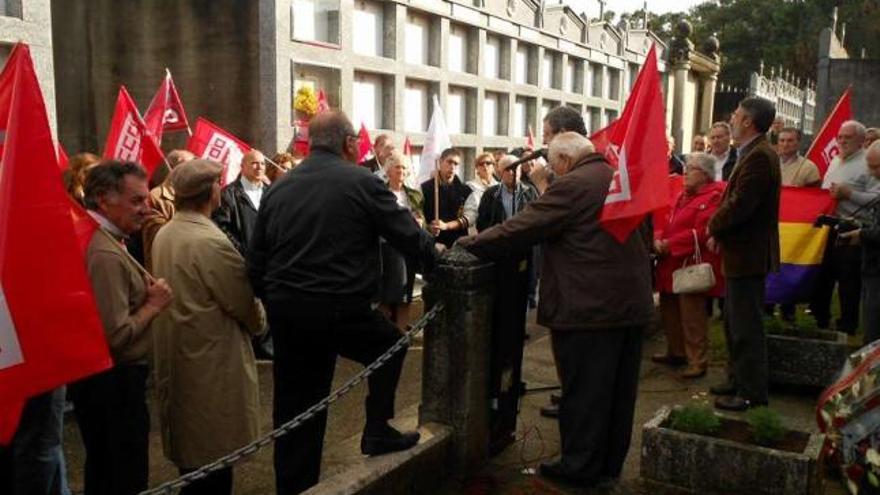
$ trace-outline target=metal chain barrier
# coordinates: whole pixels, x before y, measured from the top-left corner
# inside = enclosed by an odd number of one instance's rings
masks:
[[[164,483],[154,488],[142,492],[138,495],[148,495],[169,494],[194,482],[205,477],[211,473],[232,466],[242,460],[253,455],[282,436],[297,428],[316,415],[324,411],[332,404],[344,396],[356,386],[382,366],[394,355],[410,343],[415,335],[422,331],[429,322],[434,319],[444,306],[443,302],[437,302],[430,311],[426,313],[393,345],[372,363],[332,393],[291,420],[266,434],[257,440],[230,453],[209,464],[176,479]]]

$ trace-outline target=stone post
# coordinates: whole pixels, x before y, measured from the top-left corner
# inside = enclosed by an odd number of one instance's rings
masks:
[[[703,87],[702,90],[702,97],[700,115],[699,132],[708,132],[713,122],[714,101],[717,79],[717,74],[712,73],[702,80]]]
[[[673,107],[672,127],[671,131],[676,145],[675,153],[681,153],[684,148],[683,138],[684,136],[684,116],[686,89],[688,82],[688,75],[691,67],[689,61],[680,61],[673,66],[674,76]]]
[[[467,476],[482,468],[489,460],[489,403],[488,392],[491,316],[492,312],[494,271],[491,263],[480,260],[460,247],[454,247],[440,259],[423,292],[426,310],[442,300],[446,307],[425,329],[422,380],[422,400],[419,416],[419,423],[437,422],[452,427],[453,433],[449,470],[455,475]]]

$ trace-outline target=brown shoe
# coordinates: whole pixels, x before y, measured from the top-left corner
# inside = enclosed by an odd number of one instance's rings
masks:
[[[687,364],[686,358],[681,356],[674,356],[664,353],[662,354],[654,354],[651,358],[652,361],[659,364],[663,364],[673,366],[679,366]]]
[[[692,379],[699,378],[705,376],[707,371],[705,367],[695,366],[690,365],[679,375],[683,378],[688,379]]]

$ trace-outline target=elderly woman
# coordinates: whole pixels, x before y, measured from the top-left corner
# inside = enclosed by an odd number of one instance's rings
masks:
[[[175,215],[156,235],[152,256],[155,277],[164,277],[176,292],[170,308],[153,322],[155,378],[161,431],[165,454],[184,474],[256,439],[259,433],[259,397],[256,362],[249,339],[265,329],[265,315],[250,286],[245,270],[245,262],[226,235],[211,220],[211,214],[220,204],[220,164],[205,160],[193,160],[177,166],[171,173],[171,184],[175,191]],[[222,494],[232,492],[232,467],[216,472],[182,490],[184,494],[199,493]]]
[[[685,378],[697,378],[705,375],[708,363],[708,316],[706,310],[707,297],[722,296],[723,283],[720,271],[720,258],[706,246],[707,237],[706,226],[719,205],[724,189],[724,184],[714,182],[715,159],[705,153],[690,153],[684,171],[684,190],[677,199],[666,225],[657,231],[654,249],[659,258],[656,275],[657,290],[660,294],[660,306],[662,321],[667,339],[667,353],[652,356],[654,362],[672,365],[688,365],[681,375]],[[705,293],[693,294],[674,294],[672,286],[673,272],[686,264],[693,264],[698,245],[702,260],[712,264],[716,280],[715,286]]]
[[[83,190],[87,174],[89,170],[100,162],[100,158],[92,153],[82,152],[74,155],[69,159],[68,168],[64,171],[63,178],[67,192],[72,198],[81,204],[83,203],[84,192]]]
[[[404,330],[409,322],[409,309],[412,297],[416,268],[388,243],[381,240],[381,283],[379,300],[381,309],[386,315],[399,329]],[[415,221],[424,229],[425,223],[423,215],[423,196],[420,190],[408,187],[405,182],[409,167],[409,159],[399,151],[395,150],[384,161],[384,172],[387,178],[387,184],[392,193],[396,196],[398,204],[411,212]]]

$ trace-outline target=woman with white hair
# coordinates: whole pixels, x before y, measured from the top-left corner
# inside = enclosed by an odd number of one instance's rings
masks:
[[[680,375],[684,378],[697,378],[705,375],[708,364],[708,315],[706,309],[706,298],[722,296],[723,284],[720,268],[720,258],[706,246],[707,237],[706,226],[719,205],[724,191],[724,185],[715,181],[715,159],[706,153],[690,153],[684,171],[684,189],[675,202],[668,220],[655,234],[654,249],[659,258],[656,270],[656,287],[660,295],[660,306],[662,321],[667,340],[667,353],[651,356],[654,362],[671,365],[689,365]],[[695,294],[677,294],[673,292],[673,271],[694,262],[695,258],[712,264],[716,285],[706,292]]]
[[[416,268],[383,239],[381,243],[381,283],[379,295],[380,308],[397,327],[404,331],[409,322],[409,308],[412,298]],[[399,205],[409,210],[420,227],[425,228],[425,220],[422,213],[424,200],[421,191],[407,186],[405,180],[410,168],[409,159],[399,151],[395,150],[384,160],[384,170],[389,188],[396,197]]]

